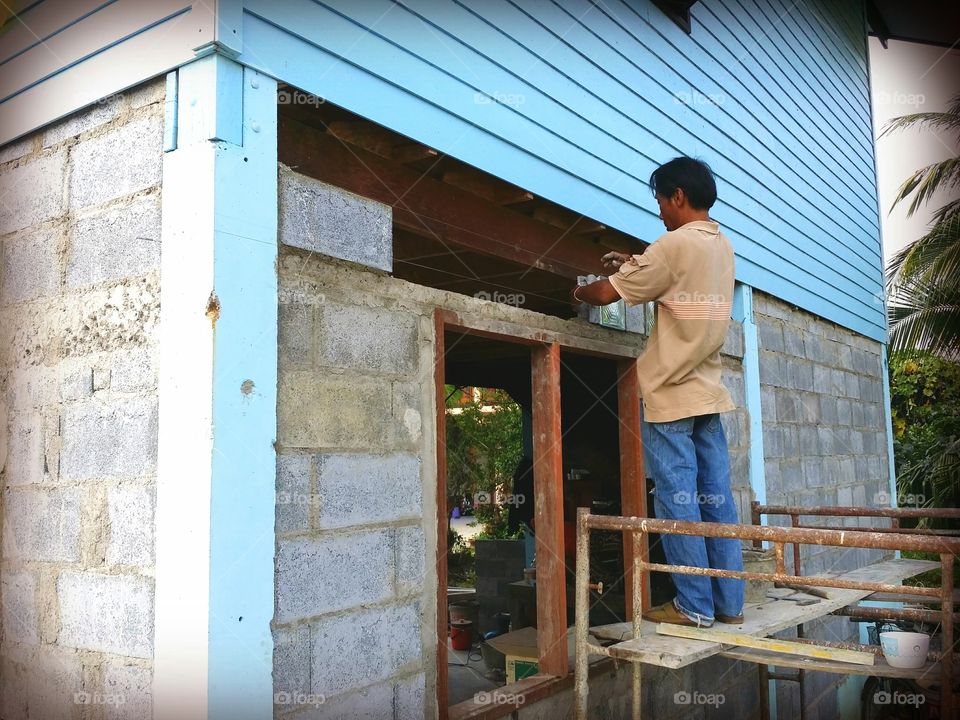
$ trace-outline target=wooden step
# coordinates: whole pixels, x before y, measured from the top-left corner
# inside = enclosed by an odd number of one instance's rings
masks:
[[[657,635],[655,622],[642,621],[639,640],[632,640],[632,623],[621,623],[591,628],[589,633],[602,640],[615,640],[616,644],[605,647],[602,653],[626,661],[640,662],[673,668],[679,668],[720,653],[725,648],[719,643]],[[765,637],[824,616],[835,610],[856,602],[871,594],[870,590],[855,590],[826,588],[829,598],[813,605],[801,606],[788,601],[770,600],[757,604],[747,604],[744,609],[745,622],[737,626],[715,623],[714,628],[734,631],[760,637]],[[849,572],[830,574],[830,577],[869,582],[894,583],[941,566],[938,562],[908,559],[891,559]]]

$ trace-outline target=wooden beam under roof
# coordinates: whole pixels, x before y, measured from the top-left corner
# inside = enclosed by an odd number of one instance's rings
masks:
[[[351,147],[358,147],[383,157],[397,160],[422,171],[423,174],[468,191],[498,205],[530,215],[537,214],[537,219],[565,230],[571,235],[589,235],[594,242],[600,255],[611,249],[623,252],[638,252],[646,244],[628,235],[541,198],[526,190],[426,146],[330,103],[325,103],[317,106],[295,105],[281,105],[280,112],[282,120],[289,118],[327,132]]]
[[[460,168],[453,170],[449,170],[443,174],[442,181],[473,193],[490,201],[495,201],[496,195],[496,183],[491,177],[481,172],[467,168]]]
[[[447,245],[460,245],[488,255],[493,255],[569,278],[584,274],[602,272],[600,258],[602,254],[594,243],[582,237],[565,236],[564,231],[485,200],[472,193],[429,177],[416,170],[357,147],[346,148],[337,138],[282,116],[280,124],[281,138],[278,148],[279,160],[296,171],[392,206],[395,224],[412,232],[432,237]]]
[[[534,211],[533,215],[534,219],[550,224],[563,229],[569,234],[577,235],[594,234],[599,234],[607,230],[607,226],[603,224],[552,203],[546,203],[538,206]]]
[[[397,142],[396,134],[372,122],[360,119],[354,120],[335,120],[327,124],[327,132],[343,142],[355,145],[385,157],[390,157],[393,149]]]
[[[408,163],[437,158],[438,152],[430,147],[414,142],[398,143],[392,148],[390,156],[392,159],[402,163]]]
[[[495,200],[498,204],[505,206],[518,206],[527,204],[536,200],[536,196],[534,194],[508,183],[504,183],[497,190]]]

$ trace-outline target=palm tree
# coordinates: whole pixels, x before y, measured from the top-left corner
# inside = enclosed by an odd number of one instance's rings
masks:
[[[917,351],[941,362],[960,360],[960,196],[960,155],[927,166],[918,170],[900,186],[891,208],[913,195],[908,210],[909,217],[940,189],[955,196],[935,212],[928,232],[894,255],[887,267],[888,320],[891,347],[895,352],[891,365]],[[955,432],[959,419],[955,408],[941,407],[936,414],[936,421],[927,423],[926,433],[919,427],[920,446],[911,451],[900,449],[906,456],[898,469],[898,486],[901,492],[916,491],[927,496],[926,505],[936,507],[955,506],[960,495],[960,440]],[[960,143],[960,94],[949,102],[946,112],[915,113],[899,117],[887,123],[880,137],[905,128],[916,127],[956,131]]]
[[[887,266],[888,318],[892,350],[913,349],[927,350],[948,358],[960,358],[960,198],[953,198],[935,212],[929,232],[894,255]],[[939,190],[960,190],[960,155],[920,168],[901,185],[890,210],[913,194],[908,210],[909,217]],[[905,115],[888,122],[880,136],[914,126],[956,131],[960,143],[960,94],[950,101],[946,112],[928,112]]]

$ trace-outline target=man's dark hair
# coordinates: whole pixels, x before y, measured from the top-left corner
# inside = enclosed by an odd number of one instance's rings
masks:
[[[668,198],[672,196],[677,188],[682,188],[693,208],[700,210],[708,210],[715,203],[717,196],[716,184],[712,171],[705,162],[686,156],[680,156],[662,165],[653,171],[650,177],[649,186],[654,193]]]

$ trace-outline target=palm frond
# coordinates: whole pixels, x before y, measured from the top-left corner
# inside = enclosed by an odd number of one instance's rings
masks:
[[[924,275],[930,273],[947,278],[956,269],[957,255],[960,251],[960,201],[948,216],[933,225],[928,233],[895,253],[889,261],[886,270],[888,289],[905,281],[907,276],[919,274]]]
[[[956,131],[960,139],[960,113],[953,111],[952,106],[945,112],[932,112],[916,113],[900,116],[892,119],[885,124],[878,138],[886,136],[895,132],[916,126],[925,127],[935,130],[944,129],[948,131]]]
[[[899,188],[890,208],[890,213],[902,201],[916,190],[916,194],[911,202],[907,212],[908,217],[913,215],[919,207],[940,189],[950,189],[960,185],[960,156],[928,165],[918,170],[905,180]]]
[[[952,507],[956,506],[960,488],[960,438],[944,438],[944,442],[935,451],[923,456],[920,460],[898,470],[897,477],[898,486],[906,494],[910,494],[916,489],[922,489],[922,494],[926,496],[924,507]]]
[[[934,225],[942,222],[950,216],[960,211],[960,199],[956,199],[948,202],[934,213],[932,220]]]
[[[960,92],[949,101],[947,111],[952,114],[960,116]]]
[[[910,349],[924,349],[949,358],[960,357],[960,283],[955,277],[952,282],[932,284],[920,277],[908,276],[903,283],[896,286],[889,300],[888,313],[891,346],[893,350]]]
[[[960,199],[954,196],[936,212],[928,233],[895,254],[886,269],[890,339],[892,349],[921,349],[952,358],[960,358]],[[918,169],[900,186],[890,209],[913,195],[906,215],[911,216],[939,191],[960,188],[960,155]],[[917,113],[894,118],[885,125],[880,137],[911,127],[955,131],[960,142],[960,92],[951,99],[945,112]]]
[[[896,285],[906,283],[909,277],[917,276],[932,284],[940,282],[948,283],[960,274],[960,204],[944,221],[934,224],[929,232],[894,255],[887,267],[888,289],[892,292]]]

